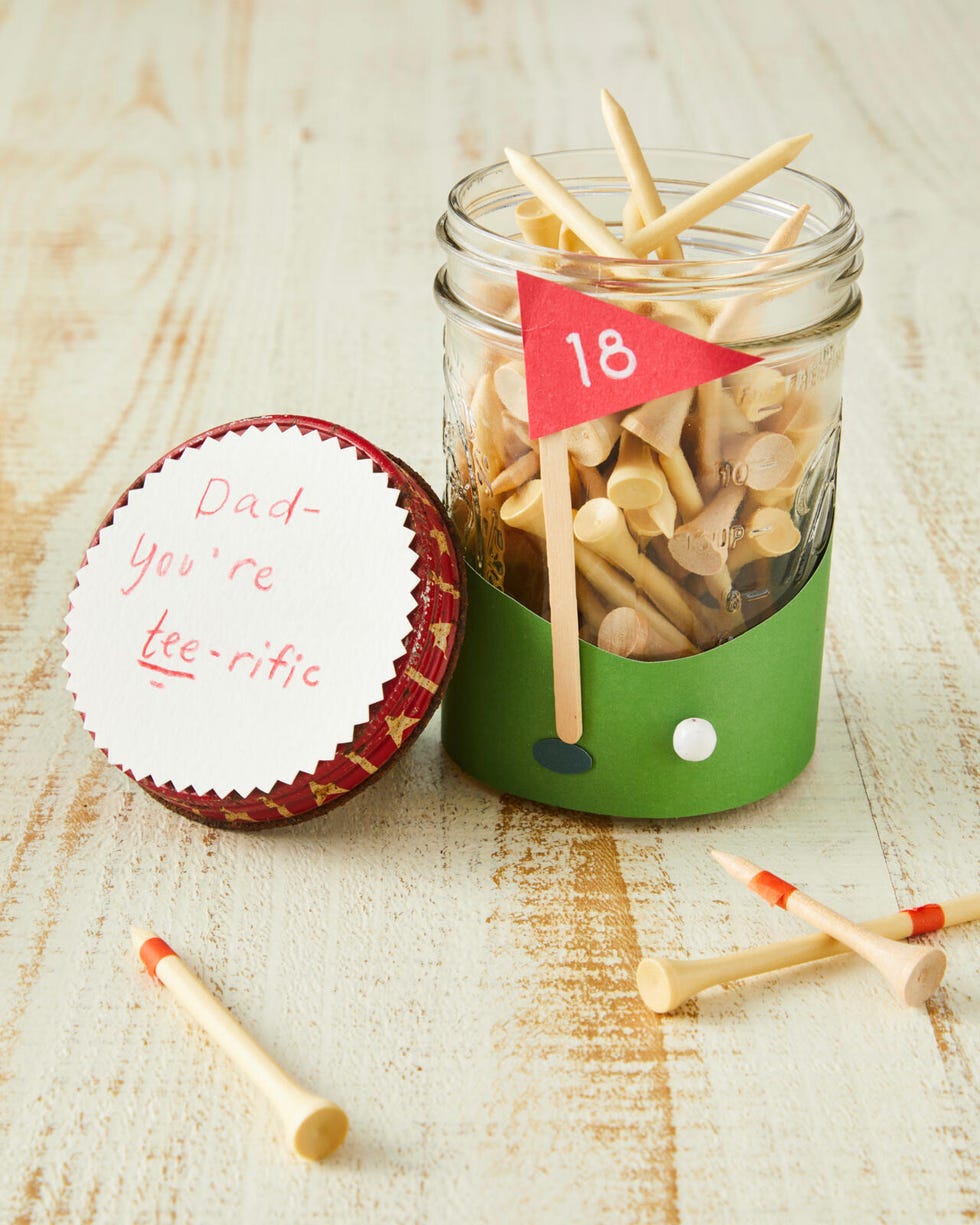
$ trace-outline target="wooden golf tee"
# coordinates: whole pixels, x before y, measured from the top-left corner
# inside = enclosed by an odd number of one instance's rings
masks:
[[[630,239],[630,249],[641,258],[645,258],[651,251],[682,232],[793,160],[811,138],[810,133],[778,142],[750,159],[739,164],[719,179],[708,185],[647,225]]]
[[[660,632],[650,618],[634,606],[619,606],[606,613],[599,623],[596,642],[600,649],[629,658],[647,659],[669,657],[677,653],[676,641]]]
[[[539,454],[533,450],[529,450],[497,475],[490,483],[491,493],[496,496],[513,491],[538,475],[540,468]]]
[[[666,486],[666,481],[661,468],[648,447],[635,435],[624,430],[621,435],[618,459],[607,481],[607,497],[623,510],[649,508],[663,496]]]
[[[574,744],[581,738],[583,729],[577,600],[575,588],[575,551],[569,481],[568,452],[564,430],[540,437],[539,445],[549,591],[556,732],[562,742]]]
[[[506,147],[504,152],[516,177],[543,205],[557,216],[596,254],[607,257],[630,260],[635,259],[633,252],[616,239],[609,229],[543,167],[527,154]]]
[[[594,467],[600,464],[609,456],[619,437],[620,431],[618,422],[615,417],[608,416],[597,418],[568,427],[565,432],[567,450],[579,466]]]
[[[688,593],[654,565],[642,554],[629,532],[622,510],[606,498],[591,499],[577,512],[574,523],[575,536],[583,544],[631,575],[658,608],[686,637],[695,642],[703,641],[710,633],[696,611],[696,603]]]
[[[742,438],[725,456],[732,479],[752,490],[768,490],[779,486],[790,472],[796,459],[796,452],[791,439],[780,433],[761,431]]]
[[[763,506],[754,510],[748,517],[744,525],[745,535],[737,543],[729,554],[728,564],[730,572],[736,573],[746,565],[763,558],[769,559],[786,555],[798,546],[801,536],[789,513],[785,509]]]
[[[923,1004],[938,988],[945,972],[946,958],[943,950],[929,946],[909,946],[890,940],[856,924],[800,891],[793,885],[738,856],[712,849],[711,854],[726,871],[769,902],[789,911],[860,955],[878,969],[900,1002],[912,1006]]]
[[[630,411],[622,420],[622,428],[635,435],[662,455],[675,453],[680,448],[682,430],[693,401],[694,389],[685,389],[647,402]]]
[[[224,1050],[236,1065],[263,1093],[280,1116],[287,1144],[296,1155],[312,1161],[323,1159],[340,1146],[348,1131],[348,1118],[340,1107],[300,1086],[272,1059],[217,1000],[166,943],[149,931],[133,927],[131,931],[133,945],[149,974],[168,988],[181,1005]]]
[[[837,940],[821,933],[709,958],[686,960],[664,958],[644,958],[637,967],[637,986],[643,1002],[654,1012],[663,1013],[671,1011],[706,989],[744,978],[827,958],[848,954],[851,950]],[[980,919],[980,897],[979,893],[935,904],[928,904],[908,909],[861,924],[862,928],[893,940],[899,940],[967,922]]]
[[[601,108],[606,126],[628,183],[641,220],[641,227],[653,221],[664,213],[664,207],[629,120],[625,111],[606,89],[601,91]],[[677,238],[670,238],[664,244],[659,254],[665,260],[683,260],[683,252]]]
[[[653,630],[663,639],[671,655],[685,655],[695,653],[696,647],[674,625],[646,600],[639,596],[632,582],[623,577],[616,568],[576,540],[574,554],[578,572],[612,605],[635,606],[637,612],[651,622]],[[542,483],[539,479],[530,481],[505,501],[500,509],[500,519],[507,527],[515,528],[544,541],[545,535]]]
[[[515,210],[515,219],[525,241],[531,244],[552,249],[557,247],[561,223],[559,218],[534,197],[520,203]]]
[[[676,562],[689,572],[706,576],[717,574],[725,567],[728,555],[731,524],[745,495],[745,487],[732,485],[720,490],[700,514],[677,529],[668,543],[669,552]]]
[[[730,300],[721,310],[711,323],[708,334],[709,339],[716,341],[732,331],[764,296],[750,293]],[[796,243],[810,210],[809,205],[805,204],[797,209],[773,234],[763,248],[762,255],[772,254],[792,248]]]

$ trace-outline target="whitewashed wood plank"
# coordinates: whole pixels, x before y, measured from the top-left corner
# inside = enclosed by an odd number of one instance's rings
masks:
[[[669,1019],[651,1018],[631,989],[635,958],[658,947],[694,955],[782,934],[787,918],[711,879],[703,849],[722,834],[779,871],[805,860],[808,888],[864,914],[976,887],[976,565],[975,286],[968,209],[949,200],[950,166],[964,202],[977,182],[960,142],[976,111],[970,6],[895,4],[695,4],[617,14],[597,28],[576,5],[379,5],[377,15],[305,4],[125,6],[99,13],[21,1],[0,14],[0,362],[4,523],[2,768],[9,820],[0,841],[0,1204],[9,1220],[322,1220],[325,1201],[346,1221],[654,1220],[771,1219],[795,1201],[794,1219],[960,1220],[977,1211],[977,933],[963,929],[939,937],[951,954],[947,985],[925,1013],[903,1014],[862,966],[835,964],[713,992]],[[271,838],[222,837],[160,810],[104,765],[70,711],[58,672],[60,620],[80,553],[105,507],[140,468],[199,427],[276,407],[318,412],[358,428],[441,484],[439,322],[429,296],[438,254],[430,233],[450,183],[512,143],[532,149],[605,142],[596,99],[601,85],[614,87],[649,142],[752,150],[797,127],[817,133],[802,162],[849,192],[868,231],[867,307],[847,360],[847,415],[820,753],[802,782],[741,814],[673,825],[569,819],[491,795],[446,764],[432,727],[408,760],[330,819]],[[126,933],[132,919],[158,924],[282,1061],[351,1111],[352,1138],[332,1163],[312,1170],[289,1161],[260,1103],[133,964]]]

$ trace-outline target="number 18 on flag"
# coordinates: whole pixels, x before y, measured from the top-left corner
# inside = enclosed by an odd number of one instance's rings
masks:
[[[622,335],[612,328],[603,330],[598,336],[599,356],[599,364],[601,372],[607,378],[617,380],[629,378],[635,373],[637,366],[635,353],[623,344]],[[573,346],[578,363],[582,385],[587,388],[592,388],[591,380],[580,333],[574,330],[565,337],[565,341]],[[618,366],[613,364],[613,358],[622,357],[622,364]]]

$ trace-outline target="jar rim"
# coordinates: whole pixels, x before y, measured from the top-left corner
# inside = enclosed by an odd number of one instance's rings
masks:
[[[674,292],[727,284],[744,286],[776,276],[813,272],[816,268],[855,253],[864,238],[849,200],[832,183],[788,166],[767,177],[763,183],[790,182],[801,192],[822,197],[836,212],[825,230],[783,251],[696,259],[666,260],[612,257],[586,252],[561,251],[562,260],[569,273],[579,267],[592,281],[634,270],[662,269]],[[471,172],[456,183],[449,192],[446,211],[436,231],[441,245],[464,251],[516,272],[549,248],[538,247],[520,238],[502,235],[478,223],[463,197],[493,175],[510,174],[514,203],[532,197],[504,160]],[[669,158],[713,160],[723,171],[749,159],[736,155],[677,148],[643,148],[642,152],[652,166]],[[561,158],[578,158],[586,165],[590,159],[616,157],[612,149],[584,148],[552,151],[534,156],[545,167]],[[773,212],[772,204],[788,205],[780,194],[763,194],[753,187],[731,201],[758,202],[759,211]],[[657,187],[688,186],[697,191],[708,182],[656,174]],[[613,182],[612,176],[595,176],[597,181]],[[621,170],[614,180],[627,185]]]

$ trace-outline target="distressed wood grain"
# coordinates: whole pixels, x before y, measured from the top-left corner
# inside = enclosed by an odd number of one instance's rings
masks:
[[[705,1],[594,11],[554,0],[337,6],[287,1],[8,0],[0,5],[0,778],[0,1219],[6,1222],[439,1222],[966,1221],[980,1217],[980,932],[968,926],[933,936],[949,953],[946,983],[925,1009],[902,1011],[860,962],[840,959],[709,990],[669,1017],[647,1014],[632,985],[640,955],[703,956],[798,933],[798,921],[740,892],[705,854],[712,844],[747,855],[857,918],[976,889],[980,848],[980,668],[978,664],[977,169],[968,135],[978,122],[977,11],[965,0],[800,0]],[[152,803],[95,752],[64,691],[60,637],[69,589],[92,532],[120,490],[168,448],[216,422],[283,409],[341,420],[442,485],[440,323],[430,292],[439,257],[432,230],[451,183],[511,145],[531,150],[606,143],[597,94],[605,85],[625,104],[643,142],[751,153],[796,130],[815,132],[800,166],[841,185],[866,229],[865,311],[849,343],[831,607],[817,753],[807,773],[780,794],[738,812],[676,822],[631,822],[558,813],[482,789],[445,760],[434,723],[407,758],[334,815],[272,836],[240,837],[201,828]],[[310,1168],[288,1157],[260,1100],[132,961],[129,923],[158,928],[283,1065],[349,1111],[351,1137],[330,1162]]]

